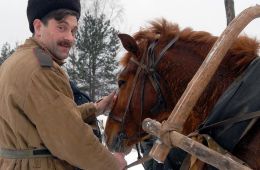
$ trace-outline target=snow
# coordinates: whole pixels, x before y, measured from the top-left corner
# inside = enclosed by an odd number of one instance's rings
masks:
[[[132,149],[131,153],[128,154],[125,158],[127,162],[127,164],[129,164],[137,160],[137,151],[134,149]],[[137,165],[133,167],[129,168],[129,170],[144,170],[143,166],[141,165],[143,164],[138,164],[140,165]]]

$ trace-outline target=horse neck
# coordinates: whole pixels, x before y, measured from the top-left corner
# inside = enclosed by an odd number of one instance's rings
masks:
[[[210,46],[205,49],[208,49],[203,52],[199,52],[195,50],[191,47],[181,48],[177,46],[176,48],[172,48],[164,57],[164,58],[158,66],[160,71],[161,76],[168,86],[163,90],[167,100],[169,108],[168,109],[168,117],[171,112],[185,90],[188,84],[191,80],[207,55],[210,49]],[[205,118],[216,102],[220,95],[220,91],[216,93],[214,97],[208,97],[213,94],[215,89],[217,89],[217,85],[221,86],[222,83],[216,84],[218,83],[211,83],[211,88],[207,88],[206,91],[200,98],[193,110],[193,114],[192,114],[187,122],[190,122],[183,129],[188,133],[194,130],[198,124],[202,122]]]
[[[165,87],[164,93],[167,99],[170,111],[173,109],[189,83],[204,60],[211,48],[213,44],[203,44],[195,46],[178,42],[174,47],[167,52],[163,59],[158,66],[159,73],[169,87]],[[242,53],[239,56],[240,51],[236,50],[238,55],[232,56],[233,51],[231,49],[224,58],[223,62],[222,62],[217,71],[212,78],[210,82],[199,99],[193,110],[193,114],[192,114],[190,119],[194,119],[189,123],[195,122],[193,127],[186,131],[194,130],[195,126],[203,121],[210,112],[220,96],[227,88],[243,71],[247,66],[256,56],[249,53],[248,54]],[[235,64],[231,65],[230,62],[234,60],[234,56],[236,60],[244,61],[239,64]]]
[[[170,49],[162,59],[158,66],[158,69],[160,73],[162,78],[166,83],[168,85],[166,94],[170,100],[170,107],[174,107],[183,93],[187,86],[187,85],[195,74],[198,69],[206,56],[208,51],[204,52],[204,54],[195,52],[192,47],[191,49],[187,46],[183,49],[182,44],[178,45],[176,44],[175,48]]]

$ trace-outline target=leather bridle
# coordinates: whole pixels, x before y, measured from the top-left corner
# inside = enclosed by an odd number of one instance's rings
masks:
[[[145,79],[147,76],[156,92],[157,96],[157,101],[154,107],[150,110],[151,114],[153,114],[157,113],[163,109],[167,109],[167,103],[162,93],[162,88],[161,90],[159,79],[160,81],[160,76],[156,69],[156,67],[162,58],[165,54],[166,51],[178,40],[179,36],[178,35],[172,39],[163,49],[159,54],[157,58],[154,50],[158,42],[158,40],[154,40],[149,46],[143,55],[140,62],[133,58],[133,57],[129,59],[138,66],[133,82],[133,86],[131,88],[130,95],[129,95],[125,111],[124,112],[123,117],[120,118],[115,116],[111,113],[109,114],[109,118],[110,118],[115,121],[120,123],[120,130],[117,138],[115,142],[115,147],[120,147],[122,142],[125,140],[135,140],[146,134],[145,132],[141,132],[141,126],[139,126],[139,130],[137,134],[134,135],[129,137],[126,133],[125,130],[125,122],[127,114],[128,110],[129,112],[130,105],[135,88],[141,71],[143,70],[145,73],[141,83],[141,105],[140,124],[141,124],[143,112],[144,90],[145,83]],[[117,99],[116,100],[114,106],[116,105]],[[145,61],[147,61],[147,64],[145,64]]]

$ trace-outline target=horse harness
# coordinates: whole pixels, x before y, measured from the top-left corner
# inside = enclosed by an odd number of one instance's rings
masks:
[[[164,110],[167,106],[167,104],[163,95],[162,92],[159,81],[160,77],[160,76],[156,70],[156,67],[169,48],[178,40],[179,36],[178,34],[177,36],[172,39],[163,49],[160,53],[157,59],[154,51],[155,48],[158,43],[158,39],[154,40],[148,47],[147,51],[145,51],[142,57],[140,62],[133,58],[133,57],[129,59],[138,66],[133,82],[133,86],[131,88],[130,94],[128,98],[127,104],[122,118],[117,117],[110,113],[109,116],[112,120],[119,122],[121,126],[120,129],[116,143],[116,147],[120,147],[121,142],[125,140],[134,140],[140,137],[142,136],[140,135],[146,134],[145,132],[141,132],[141,127],[139,127],[139,131],[137,134],[130,137],[126,135],[125,131],[125,127],[124,127],[127,114],[128,110],[129,112],[130,105],[132,98],[137,82],[139,75],[142,70],[145,71],[145,76],[149,76],[148,77],[152,85],[156,92],[157,96],[157,100],[155,105],[150,111],[151,115],[152,114],[158,113],[159,110],[163,108]],[[141,105],[140,123],[141,125],[142,114],[143,116],[143,112],[144,90],[145,78],[143,78],[141,84]],[[145,64],[145,59],[147,62],[147,64]],[[138,155],[140,155],[139,152]]]

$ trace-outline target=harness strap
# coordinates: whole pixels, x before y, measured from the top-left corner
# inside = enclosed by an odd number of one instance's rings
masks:
[[[53,157],[48,149],[45,148],[41,149],[33,149],[19,150],[15,150],[0,148],[0,157],[2,157],[10,159],[17,159],[34,158],[51,157]]]
[[[198,129],[198,131],[203,131],[207,129],[213,128],[221,126],[223,126],[236,123],[247,120],[255,118],[259,118],[260,116],[260,111],[255,111],[257,112],[252,112],[241,115],[231,118],[215,123],[207,126],[201,127],[203,128]]]

